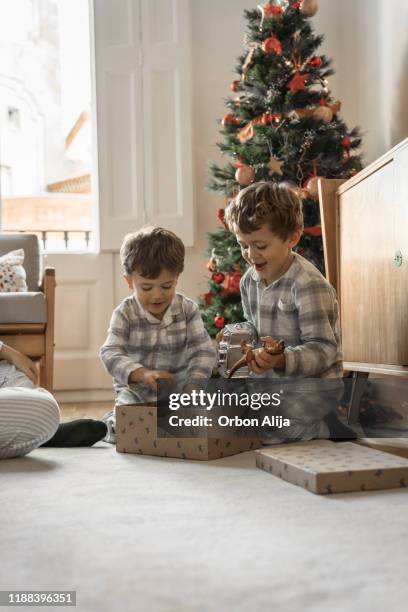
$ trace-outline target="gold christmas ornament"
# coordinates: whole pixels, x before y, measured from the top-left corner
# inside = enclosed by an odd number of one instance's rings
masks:
[[[316,176],[312,176],[308,181],[306,185],[306,189],[310,195],[310,197],[314,199],[318,199],[318,180],[323,177]]]
[[[284,161],[278,159],[272,156],[268,164],[269,172],[270,175],[275,173],[279,175],[283,175],[282,167],[284,163]]]
[[[325,122],[325,123],[329,123],[332,121],[333,117],[333,112],[330,107],[326,106],[320,106],[314,110],[313,115],[314,118],[319,119]]]
[[[235,176],[236,181],[242,186],[246,186],[253,182],[255,176],[255,172],[253,167],[244,165],[239,167],[236,171]]]
[[[304,15],[308,17],[312,17],[317,13],[318,9],[318,4],[317,0],[303,0],[303,1],[300,8],[300,12]]]

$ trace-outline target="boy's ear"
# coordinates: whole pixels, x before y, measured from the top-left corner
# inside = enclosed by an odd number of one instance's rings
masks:
[[[302,235],[303,232],[300,228],[293,233],[289,243],[289,247],[292,248],[294,248],[298,243]]]
[[[134,289],[132,277],[127,275],[123,275],[126,282],[130,290],[132,290]]]

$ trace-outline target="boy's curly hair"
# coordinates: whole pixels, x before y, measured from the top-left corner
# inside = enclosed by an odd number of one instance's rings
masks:
[[[159,227],[148,226],[142,228],[136,232],[126,235],[123,241],[120,251],[120,259],[124,273],[129,276],[134,272],[151,279],[157,278],[164,269],[179,274],[184,270],[185,246],[179,237],[169,230]]]
[[[250,233],[259,229],[262,225],[267,224],[270,230],[284,241],[298,229],[303,230],[303,219],[302,204],[293,187],[286,183],[264,182],[257,182],[241,190],[234,200],[226,207],[225,218],[231,232],[234,224],[244,233]]]

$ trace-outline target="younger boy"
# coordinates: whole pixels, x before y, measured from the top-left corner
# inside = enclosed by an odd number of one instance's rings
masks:
[[[116,405],[144,403],[157,401],[157,381],[161,379],[173,381],[176,386],[188,390],[189,385],[210,377],[216,358],[215,350],[203,324],[197,305],[191,300],[176,292],[177,279],[184,268],[185,248],[181,240],[172,232],[159,227],[147,227],[125,237],[120,253],[121,262],[125,280],[132,292],[113,312],[107,338],[100,351],[100,357],[106,369],[113,376],[116,395]],[[113,411],[105,417],[109,431],[107,441],[115,443],[115,420]]]
[[[240,288],[245,318],[254,325],[260,337],[269,336],[284,341],[286,347],[283,354],[275,356],[262,351],[250,365],[252,371],[267,377],[299,377],[335,379],[329,387],[337,389],[334,394],[340,400],[342,388],[342,360],[337,303],[335,291],[314,265],[292,250],[297,245],[303,230],[303,216],[300,200],[291,188],[282,183],[258,182],[242,190],[226,210],[226,219],[230,228],[235,234],[244,258],[251,265],[241,280]],[[293,419],[304,424],[296,430],[306,439],[322,434],[321,420],[331,409],[326,401],[315,402],[310,412],[307,400],[289,404]],[[329,401],[333,393],[329,392],[323,396]]]

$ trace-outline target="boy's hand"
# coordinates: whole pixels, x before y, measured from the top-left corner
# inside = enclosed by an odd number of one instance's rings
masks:
[[[163,370],[150,370],[146,368],[139,368],[131,373],[129,377],[129,382],[140,382],[148,384],[153,387],[157,389],[157,380],[165,380],[174,381],[174,376],[167,371]]]
[[[28,357],[19,351],[9,346],[3,348],[3,354],[6,360],[13,364],[18,370],[22,372],[36,385],[38,381],[38,371],[35,363]]]
[[[266,371],[272,369],[277,369],[281,370],[285,369],[285,354],[272,355],[268,353],[265,349],[254,350],[254,358],[249,365],[250,369],[256,373],[261,374]]]

